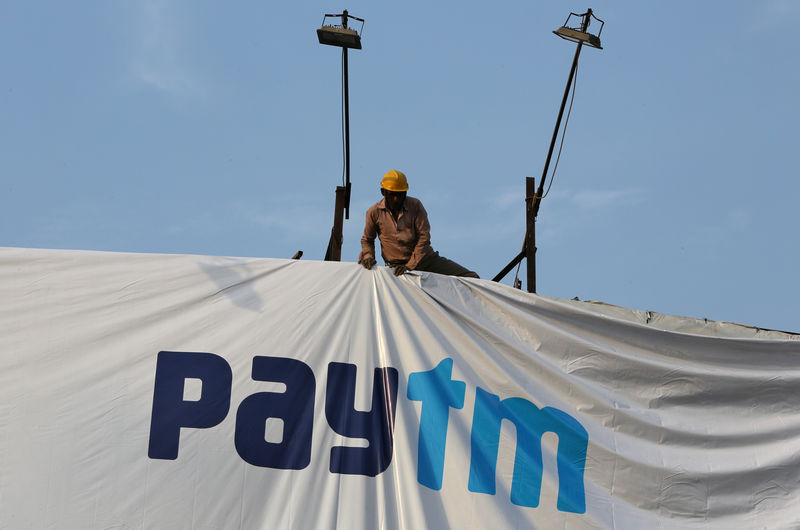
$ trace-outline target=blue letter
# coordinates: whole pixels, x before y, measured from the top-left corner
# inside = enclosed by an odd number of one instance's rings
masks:
[[[198,353],[161,351],[158,355],[156,369],[150,432],[148,456],[153,459],[177,459],[178,453],[181,427],[194,428],[210,428],[220,423],[227,415],[230,404],[232,373],[230,367],[223,357],[210,353]],[[195,378],[201,380],[201,398],[197,401],[184,401],[184,383],[186,378]]]
[[[538,507],[542,475],[542,461],[541,436],[546,432],[552,432],[558,435],[557,465],[559,480],[557,510],[576,513],[585,513],[585,496],[583,478],[588,441],[588,434],[578,421],[562,411],[549,407],[540,410],[533,404],[523,398],[510,398],[500,401],[499,397],[477,388],[471,439],[471,462],[468,489],[475,492],[495,494],[495,474],[500,432],[502,419],[508,419],[514,423],[517,433],[517,444],[510,499],[513,504],[531,507]]]
[[[372,406],[369,412],[358,411],[354,409],[356,366],[351,364],[333,362],[329,364],[326,397],[326,418],[332,429],[340,435],[353,438],[364,438],[368,440],[368,447],[333,447],[331,451],[330,472],[334,473],[376,476],[385,470],[391,462],[393,450],[393,438],[394,420],[398,383],[398,371],[393,368],[376,368],[374,372]]]
[[[408,399],[415,401],[422,401],[420,428],[418,440],[418,482],[434,490],[440,490],[442,485],[445,451],[450,407],[461,409],[464,403],[465,383],[461,381],[453,381],[451,377],[454,359],[448,358],[441,361],[435,369],[425,372],[412,373],[409,377],[407,395]]]
[[[280,469],[303,469],[310,464],[315,390],[315,379],[311,368],[301,361],[289,358],[256,356],[253,360],[252,379],[258,381],[283,382],[287,388],[285,392],[261,392],[249,396],[242,401],[237,412],[234,443],[238,454],[247,462],[256,466]],[[283,434],[281,442],[267,442],[265,436],[266,421],[269,417],[283,419]]]

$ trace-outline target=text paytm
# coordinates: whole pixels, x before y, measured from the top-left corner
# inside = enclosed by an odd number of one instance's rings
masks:
[[[471,453],[468,486],[469,491],[494,495],[496,469],[502,420],[507,419],[514,424],[518,435],[510,499],[515,505],[538,507],[542,480],[542,435],[550,431],[558,436],[557,465],[559,481],[557,509],[566,512],[585,513],[585,497],[583,479],[589,435],[578,421],[563,411],[550,407],[539,408],[528,400],[517,397],[503,399],[477,386],[470,438]],[[249,464],[268,468],[298,470],[310,465],[316,382],[312,369],[302,361],[286,357],[255,356],[252,363],[252,380],[284,383],[284,392],[257,392],[243,399],[237,409],[233,445],[240,457]],[[231,367],[225,359],[213,353],[160,351],[157,358],[148,454],[151,459],[174,459],[178,457],[181,428],[211,428],[221,423],[229,413],[233,377]],[[375,476],[386,470],[392,459],[399,372],[393,367],[374,368],[371,408],[368,412],[356,410],[354,405],[357,368],[354,364],[331,362],[328,367],[325,395],[325,417],[330,428],[341,436],[368,440],[367,447],[335,446],[331,448],[329,471],[333,473]],[[453,360],[447,357],[431,370],[409,374],[406,398],[421,402],[418,441],[417,479],[419,483],[434,490],[441,490],[450,409],[463,409],[466,383],[452,379]],[[283,421],[281,441],[267,441],[265,426],[270,419]],[[198,400],[189,400],[183,395],[186,379],[200,379],[202,391]]]

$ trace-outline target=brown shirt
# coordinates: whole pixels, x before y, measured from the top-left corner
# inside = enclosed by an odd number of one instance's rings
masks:
[[[430,243],[430,227],[427,213],[419,199],[407,196],[396,220],[390,210],[386,207],[384,198],[367,210],[364,234],[361,240],[362,248],[359,261],[368,258],[375,258],[375,250],[374,241],[377,234],[381,244],[381,254],[386,262],[406,262],[406,266],[413,271],[423,258],[434,253]]]

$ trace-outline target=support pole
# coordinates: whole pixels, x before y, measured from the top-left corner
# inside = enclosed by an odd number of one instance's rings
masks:
[[[577,66],[579,57],[583,43],[582,41],[578,41],[574,57],[569,74],[556,122],[548,152],[533,207],[533,213],[535,218],[538,213],[540,204],[544,191],[544,187],[549,169],[550,163],[560,128],[562,119]],[[583,16],[581,26],[581,32],[586,33],[593,10],[589,9]]]
[[[341,253],[343,238],[343,222],[346,188],[342,186],[337,186],[335,192],[336,197],[335,201],[334,222],[324,261],[341,261]]]
[[[491,281],[499,282],[523,259],[526,257],[526,252],[524,249],[512,259]]]
[[[336,197],[335,201],[334,222],[328,246],[325,257],[325,261],[341,261],[341,253],[343,241],[343,219],[349,219],[349,210],[351,186],[350,181],[350,155],[349,132],[349,90],[348,67],[348,48],[343,46],[342,51],[343,76],[344,126],[345,158],[344,162],[345,170],[345,185],[336,187],[335,193]],[[342,14],[342,26],[347,29],[348,11],[344,10]]]
[[[533,210],[533,206],[536,198],[535,185],[535,179],[532,177],[526,177],[526,239],[523,247],[527,261],[527,291],[531,293],[536,293],[536,265],[535,256],[536,252],[535,229],[535,215]]]
[[[535,216],[533,213],[533,205],[535,201],[535,179],[532,177],[526,177],[526,231],[522,249],[520,253],[513,258],[492,280],[498,282],[502,280],[512,269],[524,259],[528,259],[527,274],[527,286],[528,292],[536,293],[535,252],[536,252],[535,235]]]

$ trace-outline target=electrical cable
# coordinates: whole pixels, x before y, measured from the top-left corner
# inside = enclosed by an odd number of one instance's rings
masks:
[[[520,259],[515,272],[515,276],[513,284],[515,287],[520,284],[519,275],[519,271],[521,266],[522,260]]]
[[[563,147],[566,132],[575,96],[578,74],[578,66],[576,63],[575,73],[572,88],[572,93],[569,106],[565,120],[558,152],[550,178],[550,180],[547,189],[542,197],[542,199],[547,196],[553,183]]]
[[[346,186],[345,180],[346,170],[346,151],[345,128],[345,94],[344,79],[345,75],[344,64],[344,55],[347,50],[343,48],[341,63],[341,127],[342,149],[342,186]]]

